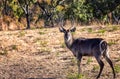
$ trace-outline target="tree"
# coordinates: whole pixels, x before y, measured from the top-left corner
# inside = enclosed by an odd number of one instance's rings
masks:
[[[72,16],[79,22],[84,23],[88,23],[91,19],[93,16],[92,11],[93,13],[93,8],[88,4],[86,4],[86,0],[73,0],[69,5],[65,14],[66,14],[67,17],[71,17]]]
[[[40,3],[39,1],[35,3],[40,7],[40,8],[42,12],[42,13],[39,17],[38,19],[43,18],[45,19],[45,24],[44,22],[45,26],[44,24],[45,27],[48,26],[54,27],[54,25],[57,15],[58,11],[58,7],[62,7],[64,5],[62,5],[64,1],[65,0],[42,0]],[[42,16],[42,17],[41,18],[41,16]]]
[[[93,9],[93,17],[94,17],[98,19],[104,21],[102,20],[107,20],[109,17],[109,22],[112,23],[113,19],[112,13],[113,11],[113,14],[116,9],[120,4],[120,0],[87,0],[87,4],[91,4],[90,5]],[[118,8],[117,10],[119,10]]]
[[[34,2],[35,4],[36,0],[18,0],[18,2],[22,9],[25,14],[26,18],[27,25],[26,29],[30,29],[30,13],[31,15],[30,11],[30,7]]]
[[[0,8],[2,13],[0,13],[4,16],[5,15],[10,15],[11,10],[12,10],[10,6],[10,2],[11,4],[12,0],[1,0],[0,3]]]
[[[28,29],[30,28],[30,24],[34,19],[38,19],[35,22],[35,23],[42,19],[44,20],[44,25],[45,27],[48,26],[54,27],[56,23],[57,25],[59,21],[59,18],[62,16],[64,16],[65,21],[66,19],[71,20],[71,16],[72,18],[73,16],[76,21],[77,22],[83,24],[89,24],[96,21],[100,23],[111,23],[119,24],[120,22],[120,0],[0,0],[0,16],[4,16],[3,17],[7,16],[12,19],[14,17],[19,20],[21,19],[19,18],[25,18],[27,26],[26,29]],[[31,16],[35,15],[34,16],[34,17]],[[37,9],[36,7],[37,5]]]

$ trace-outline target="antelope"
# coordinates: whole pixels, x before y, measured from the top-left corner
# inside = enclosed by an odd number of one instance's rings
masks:
[[[72,24],[71,28],[67,29],[67,30],[63,27],[63,23],[60,23],[59,30],[64,33],[64,41],[67,47],[73,54],[76,58],[77,59],[78,73],[79,75],[81,71],[80,65],[81,61],[81,60],[83,56],[91,56],[95,57],[95,58],[97,61],[100,67],[99,73],[96,78],[97,79],[99,78],[103,70],[104,66],[104,64],[102,60],[101,61],[101,56],[103,56],[106,60],[112,69],[113,73],[113,78],[117,77],[116,76],[112,61],[111,60],[109,56],[108,49],[108,45],[106,41],[102,38],[75,38],[77,39],[73,38],[72,32],[75,32],[76,28],[74,25],[75,24],[70,23]]]

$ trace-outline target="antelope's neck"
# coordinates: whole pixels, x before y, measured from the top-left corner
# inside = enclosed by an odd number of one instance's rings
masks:
[[[72,46],[74,40],[72,36],[71,39],[70,37],[67,41],[66,39],[65,42],[66,46],[70,49]]]

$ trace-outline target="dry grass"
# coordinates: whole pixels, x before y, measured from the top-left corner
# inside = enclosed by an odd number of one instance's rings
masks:
[[[44,78],[63,79],[72,79],[76,78],[83,79],[94,79],[98,73],[99,69],[99,66],[96,61],[94,57],[88,58],[90,57],[83,57],[81,65],[82,71],[81,75],[77,75],[77,68],[76,61],[72,54],[66,47],[64,43],[63,34],[59,32],[58,28],[41,28],[43,29],[38,29],[19,31],[1,31],[0,34],[0,79],[17,79],[36,78]],[[119,79],[120,77],[120,51],[120,45],[119,47],[120,41],[120,31],[118,27],[113,27],[115,28],[109,27],[105,27],[104,30],[98,27],[93,27],[89,26],[91,27],[77,27],[77,31],[74,35],[76,36],[74,37],[90,37],[88,38],[97,37],[101,37],[108,41],[108,42],[110,46],[110,56],[115,66],[115,67],[117,74],[117,78],[115,79]],[[106,61],[103,58],[104,64],[105,62],[105,67],[102,74],[100,79],[112,79],[112,71]]]

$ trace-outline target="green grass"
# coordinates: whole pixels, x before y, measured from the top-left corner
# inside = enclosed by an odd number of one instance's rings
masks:
[[[73,64],[77,65],[77,63],[76,60],[77,62],[76,58],[72,58],[71,61]]]
[[[60,54],[60,52],[56,52],[56,56],[59,56]]]
[[[47,41],[40,41],[40,45],[42,45],[44,47],[48,46],[47,45]]]
[[[36,39],[35,42],[43,47],[47,47],[47,43],[49,42],[42,40]]]
[[[40,38],[36,38],[34,41],[34,43],[38,43],[38,42],[43,39]]]
[[[120,73],[120,65],[115,65],[114,68],[116,73]]]
[[[46,33],[42,31],[39,32],[40,35],[44,35]]]
[[[109,32],[112,32],[120,29],[119,26],[109,26],[108,29]]]
[[[79,75],[76,73],[72,74],[68,74],[67,76],[67,79],[85,79],[85,76],[83,74],[79,74]]]
[[[61,43],[61,47],[60,45],[61,48],[66,48],[66,47],[65,43]]]
[[[17,48],[18,50],[17,45],[11,45],[11,46],[13,50],[17,50]]]
[[[99,69],[99,66],[97,65],[95,65],[92,70],[95,71]]]
[[[9,52],[5,49],[2,51],[0,51],[0,55],[7,55],[8,53]]]
[[[20,31],[19,34],[20,37],[25,36],[26,32],[24,31]]]
[[[105,33],[106,31],[106,29],[101,29],[96,32],[98,33]]]
[[[49,30],[46,28],[41,27],[40,29],[39,27],[39,31],[38,34],[42,35],[47,34],[45,33]]]
[[[75,35],[76,32],[72,32],[72,35]]]
[[[120,60],[120,58],[118,58],[117,61],[118,63]]]
[[[36,28],[34,25],[32,28],[31,26],[31,30],[35,30]]]
[[[45,48],[41,48],[40,51],[41,53],[46,52],[50,53],[52,51],[49,49]]]
[[[86,65],[87,64],[91,64],[89,63],[92,62],[92,58],[88,58],[87,61]]]
[[[81,32],[85,31],[85,28],[83,28],[80,30]]]
[[[116,43],[116,41],[112,40],[108,42],[108,44],[109,46],[117,44]]]
[[[117,26],[113,26],[112,29],[113,31],[118,30],[119,30],[119,27]]]
[[[92,28],[87,28],[87,30],[89,33],[93,32]]]

